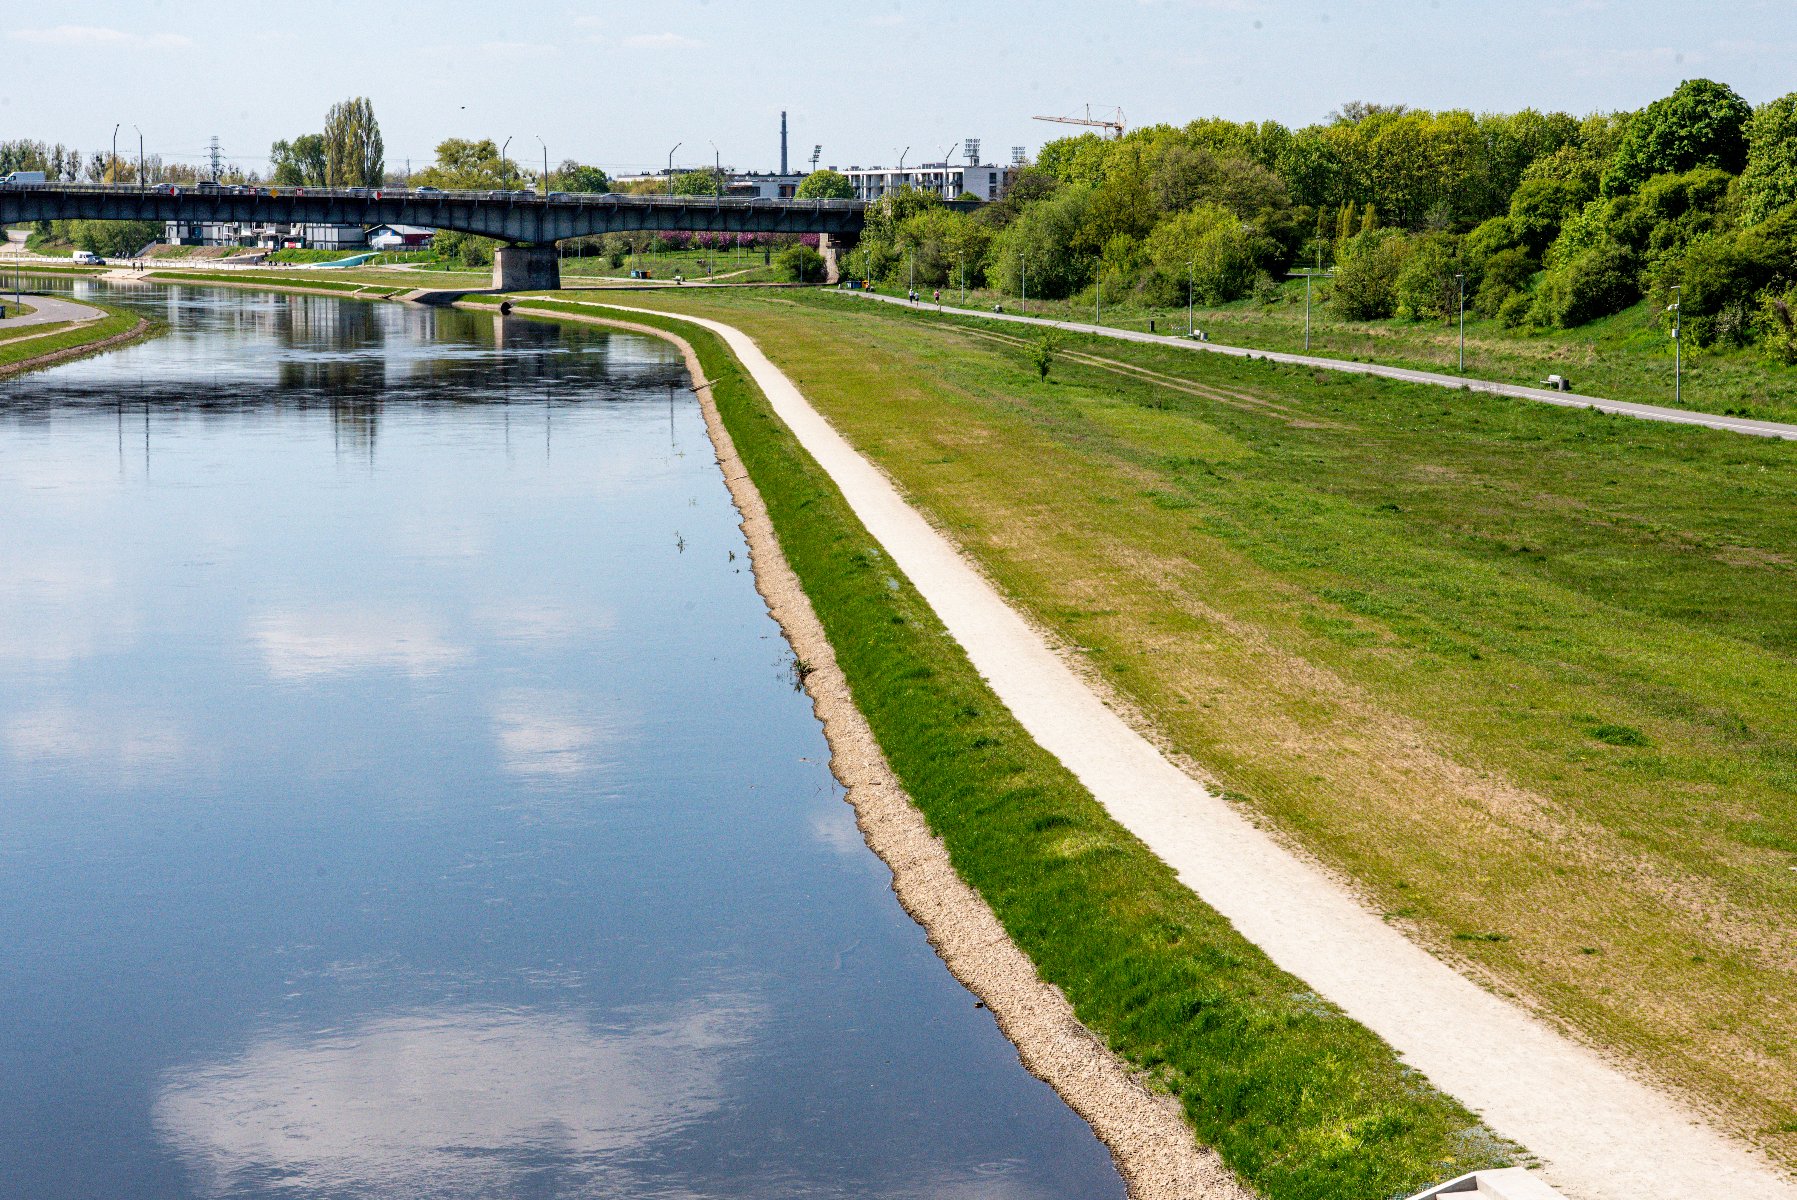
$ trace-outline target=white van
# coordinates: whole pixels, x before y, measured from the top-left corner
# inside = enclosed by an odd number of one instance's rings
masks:
[[[106,259],[90,251],[84,250],[75,250],[72,256],[72,261],[79,265],[105,265]]]
[[[0,184],[42,184],[46,182],[46,173],[42,171],[14,171],[0,179]]]

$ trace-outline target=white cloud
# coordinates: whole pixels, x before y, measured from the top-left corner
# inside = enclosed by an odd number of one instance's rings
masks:
[[[41,29],[20,29],[11,31],[9,36],[15,40],[44,45],[77,46],[131,46],[160,49],[190,46],[193,40],[185,35],[170,33],[157,33],[140,35],[109,27],[65,24]]]
[[[631,35],[622,39],[622,45],[627,48],[636,49],[657,49],[670,50],[699,48],[703,43],[689,37],[673,32]]]
[[[416,678],[434,674],[467,658],[467,650],[451,643],[435,619],[423,613],[347,608],[274,611],[252,621],[248,637],[261,650],[268,673],[278,680],[295,681],[365,670],[399,670]]]
[[[64,668],[76,661],[127,648],[137,639],[135,610],[121,597],[108,564],[63,557],[36,557],[24,552],[14,554],[0,553],[0,660]]]
[[[712,997],[662,1019],[595,1029],[581,1014],[475,1007],[387,1015],[319,1033],[266,1035],[232,1059],[180,1068],[166,1076],[152,1113],[157,1134],[189,1163],[210,1195],[225,1195],[275,1179],[283,1195],[433,1196],[445,1200],[518,1194],[546,1157],[559,1160],[595,1194],[633,1194],[630,1162],[641,1149],[717,1109],[723,1103],[723,1052],[746,1041],[757,1014],[741,997]]]

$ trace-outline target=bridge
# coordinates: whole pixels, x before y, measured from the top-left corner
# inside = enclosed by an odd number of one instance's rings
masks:
[[[0,225],[41,220],[83,219],[196,223],[228,222],[361,225],[404,224],[483,235],[507,243],[494,254],[494,287],[504,290],[560,287],[556,241],[612,232],[681,231],[820,235],[839,244],[853,241],[863,228],[865,203],[854,200],[785,200],[744,198],[508,191],[472,192],[398,188],[339,189],[238,186],[0,184]]]

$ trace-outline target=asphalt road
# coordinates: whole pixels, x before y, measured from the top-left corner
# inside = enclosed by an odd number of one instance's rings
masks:
[[[27,315],[0,320],[0,328],[10,329],[24,326],[65,322],[86,322],[106,317],[105,311],[82,304],[42,295],[33,295],[27,303],[36,310]]]
[[[938,310],[946,314],[1045,327],[1124,340],[1241,357],[1249,357],[1324,370],[1370,375],[1402,381],[1500,395],[1564,407],[1586,409],[1668,423],[1692,425],[1755,436],[1797,440],[1797,425],[1690,411],[1431,372],[1308,355],[1253,349],[1076,322],[1066,322],[1015,314],[946,307]],[[841,293],[920,310],[938,311],[934,305],[920,301],[915,306],[904,298],[857,291]]]

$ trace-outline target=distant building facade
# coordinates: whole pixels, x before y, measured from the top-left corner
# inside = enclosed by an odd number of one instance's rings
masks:
[[[851,166],[844,172],[854,189],[855,198],[865,201],[876,200],[889,193],[907,187],[932,193],[945,200],[954,200],[965,194],[970,194],[985,202],[995,201],[1003,196],[1014,180],[1017,167],[997,164],[983,164],[976,161],[962,164],[927,163],[912,167],[898,168]]]
[[[369,229],[359,224],[283,223],[262,222],[166,222],[164,240],[167,244],[201,246],[234,246],[263,249],[301,248],[330,249],[363,249],[369,244]]]

